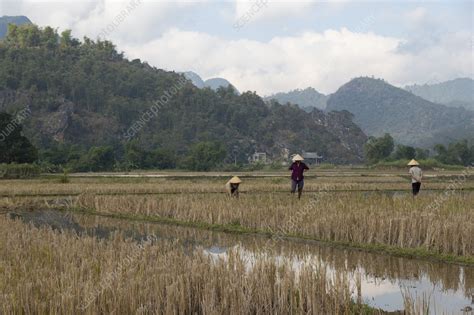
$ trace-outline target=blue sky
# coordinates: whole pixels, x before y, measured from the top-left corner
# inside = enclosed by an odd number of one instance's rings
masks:
[[[131,58],[140,58],[159,68],[180,71],[193,70],[204,78],[225,77],[241,90],[254,90],[263,95],[311,86],[325,93],[334,92],[338,87],[354,77],[367,75],[381,77],[398,86],[415,83],[433,83],[460,77],[473,77],[473,1],[276,1],[268,0],[236,1],[171,1],[125,0],[76,1],[0,0],[0,15],[25,15],[41,26],[51,25],[60,29],[71,29],[77,37],[87,36],[93,38],[100,36],[111,40]],[[133,8],[116,23],[122,11]]]

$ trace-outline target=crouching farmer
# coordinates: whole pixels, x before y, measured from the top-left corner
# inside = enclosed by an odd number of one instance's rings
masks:
[[[239,196],[239,186],[242,181],[241,181],[239,177],[235,176],[229,180],[226,184],[225,186],[226,190],[230,197],[234,197],[238,198]]]
[[[297,188],[298,190],[298,199],[302,198],[301,197],[304,185],[304,177],[303,173],[307,170],[309,170],[308,166],[305,163],[301,162],[305,159],[297,153],[293,158],[293,162],[289,168],[292,172],[291,177],[291,192],[293,195],[296,191]]]

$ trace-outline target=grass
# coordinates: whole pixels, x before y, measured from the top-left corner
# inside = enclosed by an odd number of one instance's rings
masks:
[[[434,159],[427,159],[421,160],[421,159],[417,161],[426,169],[434,169],[457,170],[463,170],[465,166],[459,165],[454,165],[444,164]],[[379,162],[371,167],[378,168],[397,168],[406,169],[407,164],[410,160],[401,159],[403,160],[383,161]]]
[[[26,204],[43,199],[48,200],[48,204],[58,204],[52,199],[55,195],[68,196],[67,207],[83,209],[103,214],[160,221],[217,230],[247,233],[252,232],[310,239],[406,256],[434,258],[471,264],[474,253],[474,193],[468,190],[463,193],[457,192],[474,186],[471,175],[462,180],[460,174],[439,172],[431,173],[423,185],[421,195],[413,201],[409,193],[409,183],[402,173],[389,173],[375,174],[364,171],[339,174],[319,172],[316,178],[307,178],[303,200],[298,201],[288,195],[288,179],[283,177],[259,178],[245,178],[242,187],[243,193],[239,200],[229,200],[223,193],[224,179],[202,177],[174,179],[170,178],[81,178],[69,177],[70,182],[66,185],[59,183],[55,180],[5,181],[0,190],[6,196],[26,196],[22,202],[16,197],[4,198],[2,202],[7,208],[13,204]],[[386,189],[394,190],[404,189],[408,194],[380,193]],[[427,193],[426,189],[438,189]]]
[[[151,313],[166,314],[171,313],[228,314],[300,313],[319,314],[353,314],[368,309],[351,301],[348,279],[341,277],[330,278],[326,269],[313,265],[303,265],[296,273],[285,260],[278,264],[264,255],[259,255],[255,263],[249,266],[237,249],[231,252],[227,259],[214,259],[198,249],[186,253],[174,242],[154,239],[141,244],[135,243],[118,234],[108,241],[98,240],[92,237],[56,232],[49,229],[39,229],[0,217],[0,246],[2,278],[0,288],[2,298],[1,313],[8,314],[33,313],[93,314],[102,313],[132,314]]]
[[[370,244],[318,239],[309,236],[289,233],[285,234],[275,232],[271,230],[255,229],[246,228],[236,221],[228,224],[213,224],[205,222],[200,222],[184,221],[171,218],[156,216],[148,216],[136,214],[105,213],[91,209],[81,208],[69,208],[67,211],[113,218],[153,223],[157,223],[196,228],[219,232],[242,234],[248,234],[259,235],[271,238],[292,239],[315,241],[330,246],[347,248],[377,253],[381,253],[399,257],[423,259],[464,265],[469,266],[474,266],[474,256],[470,255],[465,256],[461,256],[437,253],[421,247],[415,248],[405,248],[383,244]]]
[[[243,234],[256,234],[268,237],[316,241],[329,245],[397,256],[418,258],[474,266],[474,181],[472,175],[463,178],[460,171],[427,171],[420,196],[413,200],[409,192],[410,184],[405,171],[343,170],[312,170],[307,177],[303,199],[299,201],[288,193],[288,178],[278,171],[269,178],[244,173],[241,199],[228,199],[223,192],[227,174],[190,174],[166,173],[167,178],[148,178],[78,177],[74,174],[67,175],[67,185],[56,176],[29,180],[3,180],[0,189],[0,208],[3,213],[16,209],[39,209],[47,207],[135,221],[167,223],[171,226],[186,226],[207,230]],[[151,313],[155,312],[210,313],[269,312],[265,305],[273,305],[276,313],[368,313],[375,311],[351,302],[344,278],[331,282],[321,270],[312,270],[302,279],[300,275],[266,260],[265,254],[254,269],[244,271],[238,254],[227,262],[212,263],[198,251],[186,254],[171,242],[157,242],[146,246],[134,267],[120,272],[120,278],[110,280],[112,289],[101,290],[85,313]],[[93,291],[103,286],[102,279],[112,272],[136,250],[136,244],[119,235],[109,241],[34,228],[2,218],[0,222],[0,257],[0,272],[6,277],[0,278],[0,293],[3,300],[0,313],[74,313]],[[407,310],[416,314],[420,310],[413,305],[424,303],[407,299]],[[241,270],[240,276],[235,275],[235,270]],[[256,289],[257,297],[250,293]]]
[[[414,201],[410,196],[393,196],[381,194],[361,194],[341,193],[335,197],[330,194],[307,194],[301,202],[287,195],[270,193],[265,195],[253,195],[243,196],[238,200],[232,200],[220,195],[189,195],[185,194],[161,196],[107,196],[81,195],[73,202],[72,207],[93,210],[99,213],[144,218],[159,218],[163,221],[232,230],[254,231],[345,244],[349,244],[359,247],[366,243],[367,247],[390,249],[395,248],[403,249],[417,256],[437,256],[446,260],[462,260],[471,261],[474,253],[474,212],[472,208],[474,193],[453,194],[438,200],[429,195],[421,196]]]
[[[172,193],[224,193],[223,187],[228,177],[176,177],[174,173],[171,178],[108,178],[86,177],[78,178],[70,173],[67,178],[70,182],[66,185],[59,183],[64,175],[55,176],[41,179],[25,180],[2,180],[0,187],[0,196],[30,195],[74,195],[86,193],[101,194],[149,194]],[[309,172],[305,185],[306,192],[322,190],[331,191],[386,191],[401,190],[408,191],[411,186],[406,172],[390,173],[352,172],[340,173],[318,171]],[[264,194],[271,192],[279,192],[286,193],[289,189],[289,181],[287,176],[277,176],[268,178],[243,177],[244,182],[241,188],[243,193]],[[450,182],[458,180],[461,173],[431,172],[427,171],[422,190],[444,190]],[[474,190],[474,180],[471,176],[459,189]]]

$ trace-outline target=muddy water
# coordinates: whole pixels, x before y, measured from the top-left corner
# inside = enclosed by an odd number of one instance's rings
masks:
[[[413,299],[424,298],[430,302],[430,314],[474,314],[469,308],[474,308],[474,268],[419,260],[409,259],[324,246],[314,242],[287,240],[271,240],[259,236],[237,235],[157,224],[143,223],[85,215],[75,215],[47,210],[42,211],[9,213],[9,217],[22,220],[40,226],[46,226],[60,230],[72,230],[79,234],[93,235],[99,238],[108,238],[114,233],[119,232],[139,241],[150,235],[160,238],[180,241],[184,250],[197,248],[216,258],[226,258],[228,252],[238,248],[250,264],[258,253],[265,253],[279,261],[283,258],[292,262],[295,269],[303,262],[312,262],[324,266],[333,274],[345,273],[351,281],[353,288],[356,284],[356,278],[361,277],[362,300],[369,305],[388,311],[404,310],[403,294],[409,294]]]

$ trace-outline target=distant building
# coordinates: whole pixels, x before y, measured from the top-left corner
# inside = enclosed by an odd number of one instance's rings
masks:
[[[290,150],[287,148],[282,148],[280,153],[280,157],[281,165],[288,165],[289,159]]]
[[[268,160],[267,159],[267,154],[264,152],[256,152],[249,157],[249,162],[252,163],[261,163],[266,164]]]
[[[323,157],[317,154],[317,152],[310,152],[302,151],[302,155],[305,161],[305,163],[309,164],[318,165],[320,164],[323,158]]]

